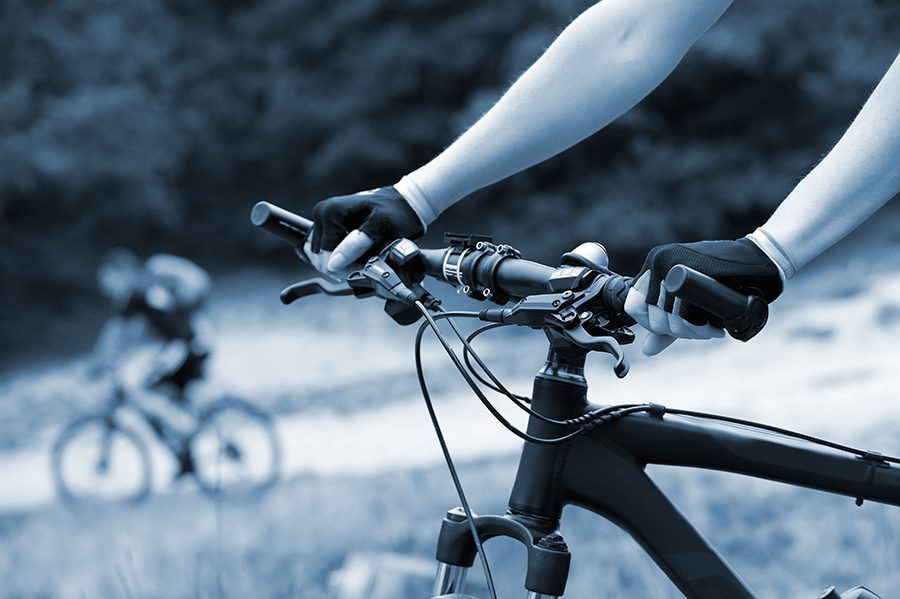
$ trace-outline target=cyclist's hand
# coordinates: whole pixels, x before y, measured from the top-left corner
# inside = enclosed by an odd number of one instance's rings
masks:
[[[743,238],[735,241],[707,241],[684,244],[671,244],[655,247],[649,253],[626,298],[625,311],[650,333],[643,345],[645,355],[655,355],[670,345],[676,338],[705,339],[724,336],[724,331],[708,323],[708,313],[667,294],[663,280],[673,266],[681,264],[705,274],[744,294],[757,294],[769,303],[777,298],[783,286],[777,266],[749,239]]]
[[[377,252],[387,243],[401,237],[413,239],[424,235],[424,226],[416,213],[400,193],[393,186],[389,186],[345,196],[332,197],[316,204],[313,211],[314,228],[304,248],[312,264],[319,270],[327,274],[342,271],[358,259],[373,251]]]

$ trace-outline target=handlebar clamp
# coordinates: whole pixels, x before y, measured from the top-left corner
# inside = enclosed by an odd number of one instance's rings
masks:
[[[445,233],[445,240],[450,247],[446,254],[443,264],[443,275],[446,281],[458,281],[458,289],[471,298],[482,301],[489,300],[500,305],[506,304],[512,297],[500,290],[483,285],[479,281],[495,281],[495,274],[501,262],[509,258],[516,259],[521,258],[521,252],[515,248],[506,244],[494,245],[491,237],[487,236],[451,233]]]

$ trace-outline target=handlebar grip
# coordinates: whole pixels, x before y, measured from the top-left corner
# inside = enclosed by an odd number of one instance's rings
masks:
[[[312,221],[262,200],[253,207],[250,218],[252,224],[296,246],[302,246],[313,225]]]
[[[533,294],[550,293],[549,281],[556,269],[536,262],[519,259],[513,259],[500,262],[493,274],[493,282],[503,293],[515,297],[525,297]]]
[[[768,315],[768,304],[760,297],[753,295],[745,295],[702,273],[682,265],[677,265],[671,268],[665,279],[666,290],[678,297],[720,319],[722,327],[728,331],[731,336],[742,341],[747,341],[758,333],[766,323]]]

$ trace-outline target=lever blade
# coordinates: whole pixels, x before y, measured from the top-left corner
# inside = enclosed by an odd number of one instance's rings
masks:
[[[352,288],[348,285],[344,283],[334,283],[321,278],[314,278],[296,283],[284,289],[280,294],[280,299],[283,304],[288,305],[300,298],[320,293],[332,296],[346,296],[354,294]]]
[[[580,347],[589,351],[597,351],[609,354],[615,358],[616,362],[613,368],[615,375],[619,378],[623,378],[628,374],[629,366],[627,362],[623,351],[615,339],[609,336],[603,336],[597,337],[590,334],[580,325],[570,329],[564,330],[563,335],[571,342]]]

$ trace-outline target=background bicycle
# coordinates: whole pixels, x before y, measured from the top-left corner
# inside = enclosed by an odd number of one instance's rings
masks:
[[[201,490],[210,495],[248,499],[270,488],[278,480],[281,463],[281,447],[270,415],[246,401],[233,397],[223,397],[191,411],[185,406],[182,420],[189,420],[189,430],[176,430],[170,421],[132,401],[126,388],[120,381],[113,379],[106,407],[98,413],[79,417],[63,428],[52,448],[52,468],[54,481],[61,497],[72,503],[101,499],[144,500],[152,489],[154,468],[146,435],[149,430],[170,451],[177,465],[175,477],[192,476]]]

